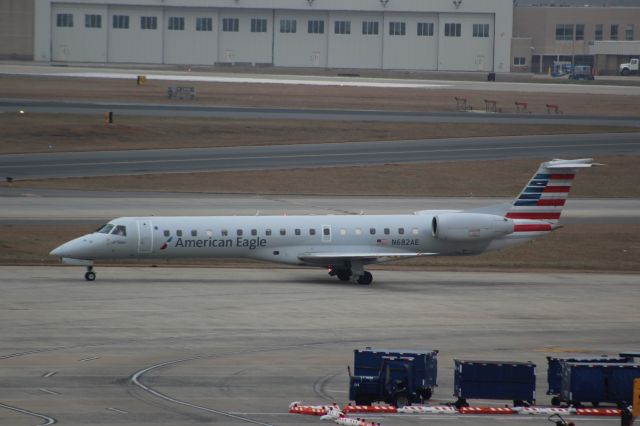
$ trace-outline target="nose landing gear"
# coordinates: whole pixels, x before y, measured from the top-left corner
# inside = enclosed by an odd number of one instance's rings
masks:
[[[93,281],[96,279],[96,275],[94,271],[93,273],[93,266],[87,266],[87,271],[84,276],[87,281]]]

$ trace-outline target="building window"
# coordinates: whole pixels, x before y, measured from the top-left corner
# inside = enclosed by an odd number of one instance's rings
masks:
[[[102,28],[102,24],[101,21],[102,16],[100,15],[92,14],[89,14],[85,15],[85,27],[88,28]]]
[[[350,21],[335,21],[334,26],[334,33],[337,34],[351,34]]]
[[[239,32],[239,18],[223,18],[222,22],[223,24],[223,32]]]
[[[556,40],[558,41],[573,40],[573,25],[571,24],[556,24]]]
[[[184,30],[184,17],[169,17],[168,22],[168,30]]]
[[[281,19],[280,22],[280,33],[296,33],[297,31],[297,21],[294,19]]]
[[[212,18],[208,17],[197,17],[196,20],[196,31],[212,31],[213,26],[212,25]]]
[[[144,30],[145,29],[150,29],[154,30],[157,29],[157,17],[153,16],[152,17],[142,16],[140,19],[140,28]]]
[[[473,37],[489,38],[489,24],[473,24]]]
[[[433,36],[434,34],[434,25],[433,23],[429,23],[419,22],[417,25],[417,35],[420,36]]]
[[[631,41],[629,40],[634,40],[634,24],[627,24],[625,28],[625,40]]]
[[[513,62],[515,66],[523,66],[526,64],[526,60],[525,57],[514,57],[514,61]]]
[[[362,24],[362,34],[365,35],[378,35],[379,33],[379,22],[375,21],[363,21]]]
[[[389,25],[389,35],[394,36],[402,36],[406,35],[406,23],[404,22],[390,22]]]
[[[73,14],[65,13],[59,13],[61,14],[57,14],[57,27],[73,27]]]
[[[445,23],[445,34],[443,34],[447,37],[461,37],[461,24],[459,23]]]
[[[603,24],[596,24],[595,29],[595,40],[603,40]]]
[[[125,15],[113,15],[113,28],[122,29],[128,29],[129,27],[129,16]]]
[[[584,40],[584,31],[585,27],[584,24],[576,24],[575,30],[576,32],[576,40]]]
[[[610,28],[610,40],[618,40],[618,25],[616,24],[612,24]]]
[[[266,19],[258,18],[252,18],[251,21],[251,32],[254,33],[266,33],[267,31],[267,21]]]
[[[324,34],[324,20],[309,20],[308,23],[308,33],[311,34]]]

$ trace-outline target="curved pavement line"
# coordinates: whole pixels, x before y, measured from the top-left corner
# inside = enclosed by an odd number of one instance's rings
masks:
[[[40,418],[40,419],[44,420],[44,423],[41,423],[37,426],[43,426],[52,425],[57,423],[57,419],[41,414],[29,411],[21,408],[15,407],[0,403],[0,408],[4,408],[13,411],[24,414]]]
[[[200,356],[196,357],[188,358],[177,360],[169,361],[151,366],[137,372],[131,376],[131,383],[143,390],[157,397],[173,403],[208,412],[227,417],[248,423],[264,426],[273,426],[273,425],[237,415],[201,406],[173,398],[158,391],[144,384],[141,379],[144,374],[156,369],[181,363],[206,358],[206,356]]]

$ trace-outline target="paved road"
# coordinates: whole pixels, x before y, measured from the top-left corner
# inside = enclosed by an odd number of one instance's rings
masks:
[[[150,116],[213,117],[218,118],[249,119],[319,120],[360,121],[440,123],[485,123],[516,124],[548,124],[617,126],[640,127],[640,118],[631,116],[621,117],[589,115],[585,116],[570,115],[504,114],[493,114],[476,111],[466,113],[460,112],[428,112],[328,109],[307,109],[267,108],[199,106],[168,104],[142,104],[107,102],[75,102],[10,99],[0,99],[0,112],[16,112],[23,109],[28,112],[82,114],[102,114],[107,111],[113,111],[117,115]]]
[[[200,194],[101,192],[55,191],[43,190],[39,191],[0,189],[0,198],[2,205],[0,212],[0,223],[67,221],[103,221],[122,216],[177,215],[252,215],[313,214],[400,214],[429,209],[471,209],[501,203],[508,200],[496,198],[472,198],[362,197],[275,196],[253,196]],[[640,199],[580,199],[570,198],[562,216],[562,223],[640,223]]]
[[[84,280],[82,267],[0,267],[0,378],[0,425],[42,425],[44,419],[6,409],[7,405],[58,420],[60,425],[181,425],[208,424],[321,425],[319,418],[287,414],[288,404],[298,399],[311,404],[347,403],[348,376],[346,366],[352,363],[354,348],[366,347],[438,349],[438,384],[432,402],[453,401],[453,358],[531,361],[537,364],[537,401],[547,406],[546,356],[616,354],[639,346],[637,295],[638,275],[534,273],[471,273],[408,271],[376,271],[376,284],[369,288],[330,279],[322,269],[199,269],[133,267],[125,268],[97,267],[98,281],[88,285]],[[493,417],[403,416],[376,417],[385,426],[437,424],[442,425],[548,424],[546,417],[510,416],[498,419]],[[578,419],[578,425],[619,425],[619,418]],[[136,377],[143,388],[130,379]]]
[[[615,134],[561,135],[415,140],[262,146],[256,147],[245,146],[241,147],[123,151],[51,153],[0,155],[0,176],[10,176],[16,179],[116,175],[180,172],[196,172],[362,165],[443,161],[486,160],[521,158],[596,157],[606,155],[640,154],[640,134],[634,133]]]

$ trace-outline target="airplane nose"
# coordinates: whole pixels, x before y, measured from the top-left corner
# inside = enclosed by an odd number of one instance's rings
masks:
[[[85,236],[67,242],[59,246],[51,251],[50,255],[58,257],[74,258],[81,257],[85,254],[86,250],[86,244],[83,242],[86,236]]]

